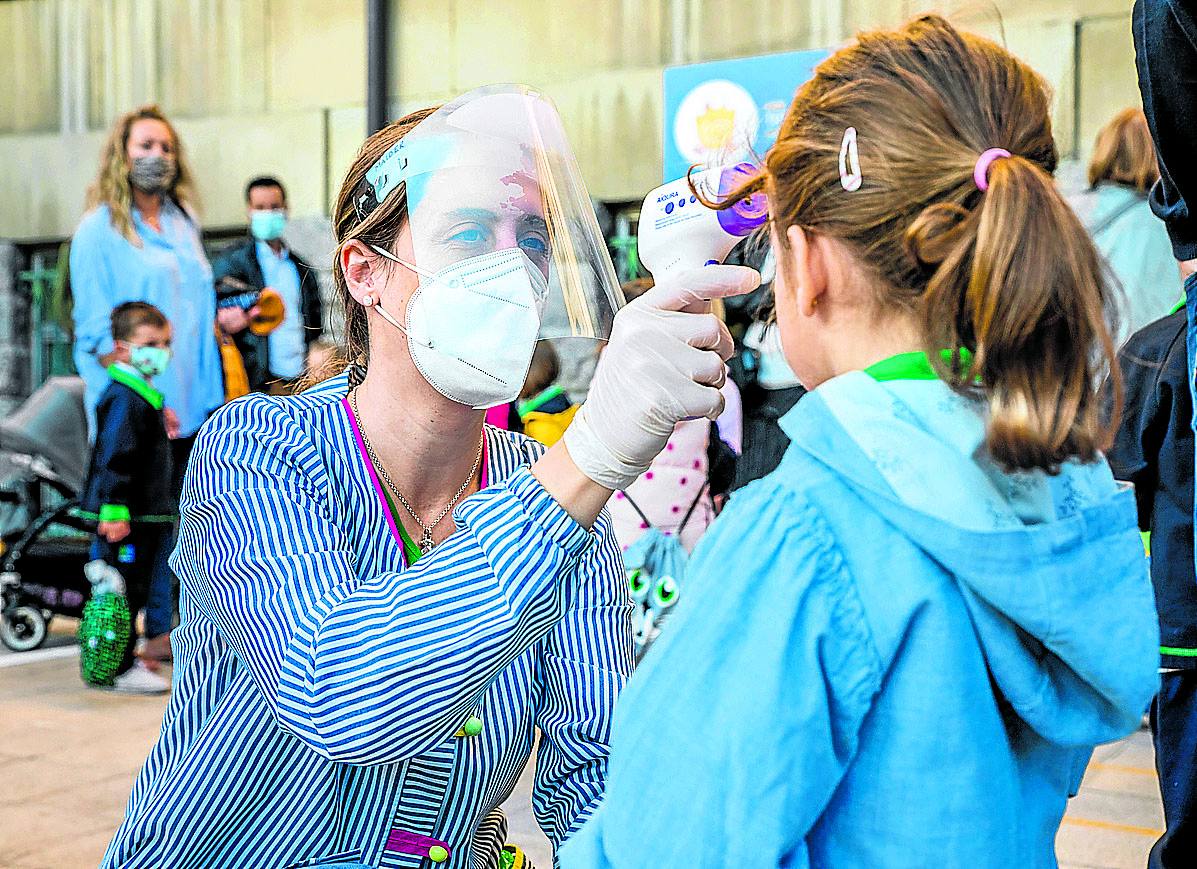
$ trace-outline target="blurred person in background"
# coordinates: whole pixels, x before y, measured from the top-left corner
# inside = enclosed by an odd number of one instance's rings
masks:
[[[1166,830],[1153,847],[1149,860],[1150,869],[1174,869],[1191,866],[1197,847],[1197,636],[1192,620],[1197,617],[1194,585],[1197,579],[1193,541],[1193,369],[1197,338],[1197,166],[1193,156],[1197,141],[1192,122],[1197,115],[1197,27],[1192,4],[1166,0],[1136,0],[1132,21],[1139,85],[1161,177],[1150,193],[1150,207],[1166,228],[1183,280],[1184,313],[1156,323],[1136,336],[1128,350],[1144,357],[1128,361],[1130,387],[1145,386],[1135,418],[1127,440],[1116,444],[1110,458],[1124,462],[1129,479],[1144,482],[1146,491],[1137,488],[1141,513],[1149,506],[1153,573],[1163,635],[1161,685],[1150,714]],[[1177,514],[1188,509],[1187,521]],[[1177,538],[1188,531],[1188,542]]]
[[[1148,202],[1148,193],[1159,177],[1158,166],[1146,118],[1140,108],[1127,108],[1114,117],[1098,134],[1088,172],[1089,189],[1072,200],[1072,204],[1121,286],[1121,294],[1115,306],[1116,343],[1120,344],[1132,333],[1168,314],[1178,300],[1179,270],[1164,227],[1152,212]]]
[[[198,428],[224,400],[223,376],[214,326],[217,319],[211,269],[203,249],[194,203],[194,185],[182,143],[173,127],[158,107],[148,104],[118,117],[103,146],[98,174],[87,194],[87,210],[72,240],[69,262],[74,301],[74,362],[85,383],[85,399],[90,427],[95,430],[95,407],[109,380],[107,369],[115,359],[110,316],[122,302],[141,301],[156,306],[173,325],[173,363],[156,382],[164,397],[167,432],[171,435],[175,492],[181,491],[182,479]],[[147,615],[147,636],[166,638],[173,620],[172,577],[163,559],[152,580]],[[244,312],[222,312],[221,324],[229,331],[245,328]],[[148,647],[158,658],[170,655],[164,639]]]
[[[729,376],[721,388],[725,403],[724,410],[714,422],[701,418],[681,421],[676,426],[664,449],[644,474],[625,490],[616,492],[608,506],[617,540],[625,551],[651,527],[657,528],[666,536],[678,536],[685,552],[690,552],[715,518],[734,477],[736,462],[741,450],[743,426],[740,392]],[[640,278],[623,284],[624,296],[630,301],[642,296],[654,286],[653,278]],[[713,304],[717,317],[721,307]]]
[[[790,439],[778,422],[806,392],[784,357],[773,315],[772,287],[775,274],[775,264],[771,253],[743,257],[748,265],[759,264],[763,282],[761,287],[749,296],[729,299],[726,307],[731,331],[737,340],[736,352],[729,363],[731,376],[740,391],[743,420],[742,452],[735,464],[735,477],[731,489],[738,489],[770,473],[777,467],[790,443]]]
[[[744,451],[737,466],[734,488],[739,488],[772,472],[780,463],[791,441],[780,425],[780,421],[794,406],[806,392],[784,357],[776,324],[765,320],[757,320],[750,325],[745,333],[735,369],[741,376],[737,381],[742,391],[744,425],[743,434]]]
[[[170,365],[171,325],[157,308],[144,302],[125,302],[110,313],[114,360],[107,370],[110,381],[97,404],[97,437],[79,506],[98,522],[91,555],[117,571],[123,581],[130,619],[128,641],[111,687],[122,693],[153,694],[169,691],[169,682],[151,669],[155,664],[135,660],[138,612],[147,608],[151,583],[174,538],[171,530],[177,517],[177,500],[173,491],[172,456],[163,415],[163,396],[154,383]]]
[[[282,321],[269,334],[257,334],[250,328],[240,329],[232,337],[242,356],[249,387],[253,391],[271,390],[281,394],[290,391],[304,373],[308,349],[322,334],[322,304],[315,270],[291,250],[283,238],[289,218],[287,194],[282,182],[271,176],[258,176],[247,182],[244,195],[250,232],[245,241],[217,258],[213,264],[214,278],[218,286],[228,277],[252,291],[271,289],[280,296],[283,307]]]
[[[562,437],[579,406],[571,403],[563,387],[557,382],[560,375],[559,360],[553,345],[547,341],[540,341],[535,348],[527,377],[517,404],[517,410],[523,433],[547,446],[552,446]]]

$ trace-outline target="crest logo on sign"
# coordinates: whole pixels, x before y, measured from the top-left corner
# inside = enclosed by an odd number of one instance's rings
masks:
[[[692,89],[683,99],[675,116],[673,134],[678,151],[688,162],[704,164],[710,162],[739,159],[750,155],[759,127],[759,110],[755,101],[745,88],[729,80],[718,79],[705,82]]]

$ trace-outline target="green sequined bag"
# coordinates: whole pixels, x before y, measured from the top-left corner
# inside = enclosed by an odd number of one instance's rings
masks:
[[[130,613],[125,595],[110,591],[104,591],[93,595],[84,608],[77,635],[80,646],[80,666],[82,679],[86,684],[98,687],[111,687],[124,656],[130,633]]]

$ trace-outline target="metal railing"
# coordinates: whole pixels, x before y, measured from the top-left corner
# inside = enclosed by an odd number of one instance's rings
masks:
[[[55,264],[47,267],[45,254],[35,253],[31,259],[31,268],[18,273],[18,279],[28,290],[30,301],[30,361],[29,392],[34,391],[51,376],[76,374],[72,357],[71,306],[66,291],[66,245],[64,245]]]

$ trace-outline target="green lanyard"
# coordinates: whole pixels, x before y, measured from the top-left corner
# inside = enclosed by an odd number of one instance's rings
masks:
[[[395,523],[402,541],[405,556],[409,566],[414,565],[421,557],[423,553],[410,537],[403,524],[398,518],[398,512],[390,491],[383,485],[383,492],[388,506],[392,515],[395,519]]]
[[[553,385],[544,390],[529,400],[519,403],[517,407],[517,414],[522,419],[530,413],[534,412],[542,406],[552,400],[558,397],[564,393],[564,388],[558,385]]]
[[[864,369],[865,373],[878,382],[902,380],[933,380],[939,379],[925,351],[913,351],[895,355],[882,360]],[[961,365],[966,371],[971,364],[973,354],[965,348],[961,348],[958,352]],[[945,349],[940,352],[945,363],[952,365],[953,352]]]
[[[126,386],[138,394],[155,410],[162,410],[164,406],[164,397],[162,393],[138,375],[127,370],[114,363],[107,368],[107,373],[112,380]]]

